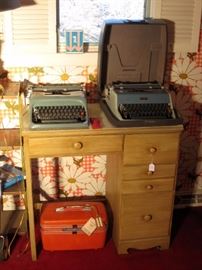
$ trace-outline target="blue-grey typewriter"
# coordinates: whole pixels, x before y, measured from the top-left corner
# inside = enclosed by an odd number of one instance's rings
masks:
[[[29,97],[29,109],[30,129],[66,129],[83,128],[87,128],[89,124],[86,96],[81,84],[48,84],[46,85],[30,85],[27,90]]]
[[[98,85],[101,95],[101,106],[109,120],[116,126],[124,127],[129,126],[141,126],[170,125],[179,124],[182,122],[173,106],[171,97],[169,91],[165,88],[163,83],[167,51],[167,26],[165,21],[156,19],[150,19],[141,21],[117,20],[109,20],[104,22],[100,36],[98,66]]]

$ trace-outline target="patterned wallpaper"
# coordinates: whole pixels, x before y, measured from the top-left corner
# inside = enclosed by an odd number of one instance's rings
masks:
[[[179,167],[177,181],[177,191],[176,204],[202,204],[202,22],[201,27],[199,45],[197,53],[177,53],[174,55],[169,55],[169,57],[166,75],[166,82],[169,87],[174,105],[183,119],[184,129],[181,137],[180,150]]]
[[[191,204],[194,205],[202,204],[202,29],[201,29],[198,53],[193,53],[189,52],[185,53],[168,54],[167,69],[166,67],[165,82],[170,90],[174,105],[181,116],[183,120],[184,129],[181,137],[179,167],[177,179],[177,187],[176,206]],[[35,180],[34,191],[41,201],[49,198],[66,197],[88,195],[105,195],[106,173],[106,167],[107,157],[100,154],[100,156],[71,157],[53,158],[41,158],[37,160],[33,160],[33,173]],[[81,67],[60,66],[56,67],[8,68],[8,77],[13,81],[21,81],[27,79],[35,83],[57,83],[82,82],[86,83],[86,89],[89,102],[93,102],[97,99],[96,78],[97,72],[96,67],[87,66]]]

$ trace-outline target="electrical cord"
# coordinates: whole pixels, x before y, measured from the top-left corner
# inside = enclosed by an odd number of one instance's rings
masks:
[[[8,246],[8,250],[7,248],[8,252],[8,256],[10,257],[11,253],[11,247],[14,240],[17,234],[18,233],[21,226],[24,220],[25,214],[25,212],[24,212],[18,225],[17,229],[16,229],[14,234]]]

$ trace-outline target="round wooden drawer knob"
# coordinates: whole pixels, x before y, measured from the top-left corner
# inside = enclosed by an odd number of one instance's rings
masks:
[[[157,152],[157,148],[153,147],[152,147],[149,149],[150,153],[154,153]]]
[[[83,145],[82,142],[77,142],[73,144],[73,147],[76,149],[82,149]]]
[[[153,189],[153,185],[147,185],[146,188],[148,190],[152,190]]]
[[[147,222],[152,220],[152,215],[146,215],[143,217],[144,221],[146,221]]]

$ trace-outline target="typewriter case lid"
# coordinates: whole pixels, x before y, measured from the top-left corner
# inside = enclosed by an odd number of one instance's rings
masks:
[[[102,94],[103,91],[106,85],[110,85],[119,82],[143,83],[156,82],[162,85],[163,81],[165,68],[167,47],[167,27],[165,21],[156,19],[149,19],[142,21],[116,20],[108,20],[104,22],[100,36],[98,60],[98,87]]]

